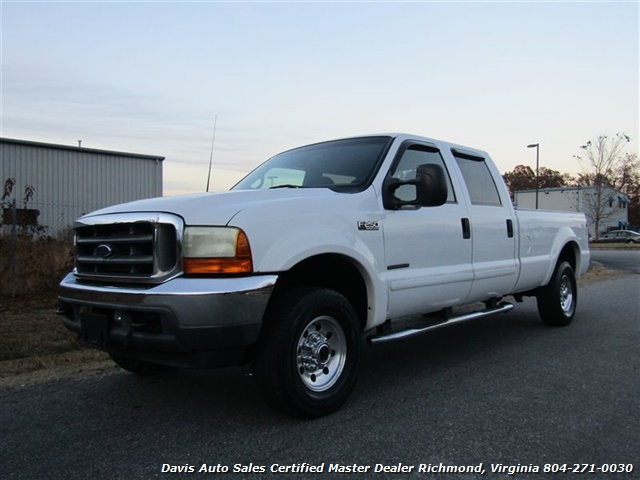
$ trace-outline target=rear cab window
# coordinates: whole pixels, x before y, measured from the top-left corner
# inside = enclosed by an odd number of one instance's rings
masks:
[[[452,149],[452,153],[460,170],[470,198],[471,204],[475,205],[496,206],[502,206],[499,192],[485,159],[483,157],[456,149]]]

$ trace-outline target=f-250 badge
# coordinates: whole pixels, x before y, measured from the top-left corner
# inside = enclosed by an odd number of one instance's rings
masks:
[[[362,230],[371,231],[379,230],[380,226],[378,221],[358,221],[357,226],[358,224],[358,230]]]

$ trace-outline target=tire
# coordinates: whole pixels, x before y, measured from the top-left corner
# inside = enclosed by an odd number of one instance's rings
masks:
[[[360,360],[361,331],[354,308],[344,296],[334,290],[305,288],[283,292],[269,309],[257,346],[253,362],[253,369],[256,379],[265,398],[273,407],[285,413],[308,418],[320,417],[336,410],[346,401],[354,386]]]
[[[565,261],[559,262],[549,283],[540,289],[537,295],[537,303],[540,316],[542,320],[546,325],[553,326],[566,326],[570,324],[574,317],[577,305],[577,288],[575,276],[573,269],[569,263]]]
[[[169,366],[151,363],[127,357],[118,354],[110,353],[109,354],[112,360],[121,368],[131,373],[142,376],[152,376],[167,373],[173,369]]]

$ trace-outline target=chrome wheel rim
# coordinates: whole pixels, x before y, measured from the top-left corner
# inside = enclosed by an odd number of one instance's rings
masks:
[[[574,305],[574,298],[573,287],[570,278],[567,276],[563,276],[560,283],[560,287],[559,291],[560,295],[560,305],[565,315],[571,315],[573,311]]]
[[[346,337],[341,326],[334,318],[327,316],[321,316],[316,318],[307,325],[298,340],[296,354],[298,375],[305,387],[314,392],[323,392],[332,387],[338,380],[343,372],[346,361],[347,349]]]

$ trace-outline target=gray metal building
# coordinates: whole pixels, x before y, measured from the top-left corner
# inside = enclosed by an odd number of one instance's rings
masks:
[[[628,220],[628,211],[629,199],[624,193],[603,185],[599,204],[595,186],[587,186],[583,187],[567,187],[545,188],[541,189],[537,192],[539,209],[546,210],[577,212],[581,212],[586,215],[588,228],[590,236],[596,236],[595,227],[595,217],[599,218],[600,234],[612,229],[625,228],[629,225]],[[536,190],[522,190],[514,192],[514,203],[516,207],[523,209],[534,209],[536,204]]]
[[[5,182],[9,179],[15,180],[12,194],[2,202],[3,212],[2,222],[5,229],[9,219],[7,210],[9,203],[15,199],[18,209],[37,210],[37,225],[44,233],[54,236],[72,225],[74,220],[82,214],[107,206],[139,199],[162,196],[162,162],[165,157],[52,144],[4,138],[0,138],[0,197],[4,191]],[[25,190],[33,186],[33,196],[25,203]]]

